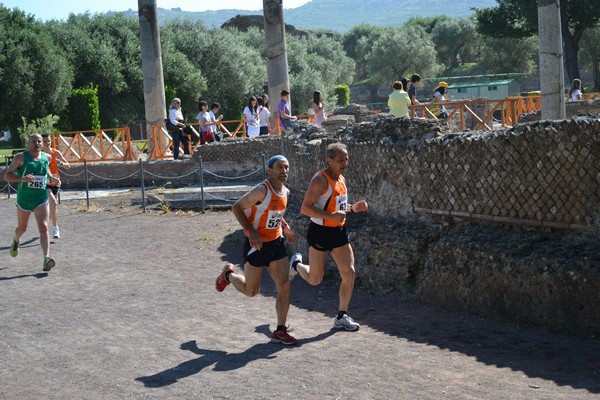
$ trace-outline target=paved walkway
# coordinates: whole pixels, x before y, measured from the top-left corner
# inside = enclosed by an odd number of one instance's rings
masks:
[[[339,332],[331,329],[337,306],[337,281],[333,278],[314,288],[297,278],[292,282],[292,304],[288,320],[301,344],[292,348],[269,343],[268,337],[275,321],[274,288],[266,274],[261,294],[249,300],[229,286],[222,294],[214,290],[214,279],[227,259],[239,264],[242,235],[231,212],[183,213],[141,213],[100,205],[91,212],[79,212],[74,203],[65,202],[61,208],[61,239],[53,242],[51,251],[58,264],[49,274],[42,273],[38,235],[33,222],[23,239],[18,258],[9,257],[8,248],[16,221],[14,200],[0,199],[0,399],[279,399],[600,399],[600,344],[599,340],[567,337],[485,320],[420,304],[401,294],[373,296],[359,289],[352,301],[351,315],[363,325],[358,332]]]

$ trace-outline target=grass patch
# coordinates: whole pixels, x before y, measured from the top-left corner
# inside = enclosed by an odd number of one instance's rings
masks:
[[[104,209],[97,204],[93,203],[90,203],[89,209],[87,206],[86,202],[78,202],[71,207],[76,211],[80,212],[93,213],[104,211]]]

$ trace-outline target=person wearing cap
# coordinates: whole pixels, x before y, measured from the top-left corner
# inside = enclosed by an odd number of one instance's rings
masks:
[[[180,141],[183,146],[184,153],[181,158],[190,158],[189,135],[193,134],[200,139],[200,135],[190,124],[185,123],[181,109],[181,100],[178,98],[174,98],[170,104],[169,119],[170,127],[167,127],[172,136],[173,144],[173,151],[174,159],[179,159]]]
[[[283,217],[286,210],[289,191],[284,185],[288,177],[289,169],[289,161],[282,155],[276,155],[269,159],[267,173],[268,177],[239,199],[232,207],[233,214],[243,228],[246,239],[243,247],[244,273],[237,272],[231,263],[226,264],[217,278],[215,285],[217,291],[221,292],[231,283],[240,292],[251,298],[260,292],[262,268],[267,267],[270,275],[275,284],[277,293],[276,302],[277,326],[271,337],[271,341],[287,345],[294,345],[299,342],[288,333],[286,323],[290,302],[290,285],[288,271],[289,262],[285,245],[285,237],[292,244],[295,240],[294,233]]]
[[[334,328],[355,331],[360,328],[360,324],[354,321],[347,313],[353,290],[355,274],[353,250],[350,243],[345,223],[347,214],[368,211],[368,206],[365,200],[358,201],[352,204],[348,203],[348,194],[343,174],[348,162],[348,153],[345,145],[341,143],[333,143],[327,147],[326,154],[327,168],[319,171],[313,177],[305,194],[300,212],[311,219],[307,234],[307,242],[309,246],[309,264],[302,264],[302,256],[299,252],[292,255],[289,268],[289,277],[290,281],[297,274],[313,286],[322,283],[327,256],[331,253],[340,273],[342,280],[339,291],[339,306],[338,313],[334,320]]]
[[[442,104],[446,102],[445,95],[448,84],[447,82],[441,81],[434,90],[434,96],[431,103],[437,103]],[[431,106],[430,111],[440,119],[445,120],[448,116],[446,108],[442,105],[438,106]]]

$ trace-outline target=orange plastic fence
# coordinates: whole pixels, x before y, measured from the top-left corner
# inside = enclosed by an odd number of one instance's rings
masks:
[[[101,130],[95,130],[51,133],[51,137],[53,147],[59,149],[67,160],[72,163],[82,162],[86,159],[88,162],[103,161],[124,161],[135,160],[136,156],[130,136],[129,127]]]
[[[490,130],[494,129],[494,122],[498,123],[503,127],[517,124],[519,116],[524,113],[529,113],[541,110],[541,97],[537,96],[529,96],[525,97],[514,97],[498,100],[477,100],[447,101],[444,105],[448,112],[447,120],[458,120],[461,130],[465,130],[465,125],[466,117],[470,115],[477,122],[473,130]],[[421,105],[410,105],[410,113],[411,117],[421,117],[439,119],[429,109],[433,106],[439,107],[439,103],[422,103]],[[484,115],[478,115],[474,110],[476,106],[485,110]],[[500,115],[500,121],[494,121],[494,115],[498,111]]]

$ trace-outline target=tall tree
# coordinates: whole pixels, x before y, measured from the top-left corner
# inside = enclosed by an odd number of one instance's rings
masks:
[[[440,68],[436,60],[437,56],[433,43],[426,32],[421,28],[414,26],[404,28],[386,27],[383,33],[372,46],[367,58],[367,67],[370,74],[377,77],[380,81],[391,83],[413,73],[428,75],[435,75]]]
[[[490,36],[499,37],[525,37],[535,35],[538,31],[538,22],[537,15],[538,9],[537,0],[497,0],[497,7],[477,9],[476,14],[480,33]],[[579,66],[577,57],[579,49],[579,43],[586,30],[598,25],[600,18],[600,2],[596,0],[561,0],[561,31],[563,39],[567,72],[570,80],[580,77]]]
[[[582,38],[581,45],[581,52],[582,60],[589,66],[593,73],[594,85],[596,90],[600,90],[600,26],[586,31]]]
[[[441,21],[435,25],[431,33],[432,39],[435,44],[440,62],[448,66],[453,68],[470,61],[474,61],[475,56],[480,38],[476,30],[476,25],[473,19],[466,18],[460,19],[449,19]]]
[[[144,108],[139,31],[139,24],[137,20],[118,14],[112,16],[83,14],[77,15],[71,14],[66,22],[52,21],[47,24],[49,30],[57,44],[66,52],[75,71],[74,87],[82,88],[92,84],[98,86],[101,126],[105,129],[144,119]]]
[[[18,138],[17,129],[22,123],[21,116],[31,120],[45,117],[50,114],[57,114],[65,107],[69,93],[72,87],[73,71],[63,51],[54,44],[51,37],[46,31],[43,25],[21,11],[8,9],[0,5],[0,127],[9,127],[14,134],[13,137]]]

